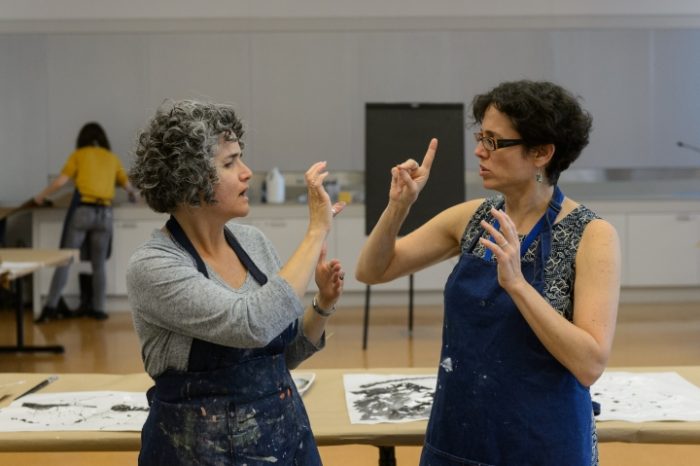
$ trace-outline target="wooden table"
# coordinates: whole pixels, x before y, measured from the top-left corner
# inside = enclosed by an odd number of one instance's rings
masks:
[[[422,446],[427,422],[421,421],[397,424],[350,424],[344,396],[343,373],[434,374],[434,368],[389,368],[383,369],[309,369],[298,372],[315,372],[316,380],[304,396],[304,401],[317,443],[322,446],[353,444],[371,445],[392,450],[396,446]],[[22,432],[0,433],[0,451],[137,451],[140,447],[140,432],[51,431],[47,432]],[[599,442],[700,444],[700,422],[650,422],[636,423],[617,421],[604,421],[597,424]],[[154,384],[145,373],[122,375],[90,374],[61,374],[56,381],[39,393],[78,391],[113,390],[118,391],[144,391]],[[5,406],[28,387],[45,379],[49,374],[0,373],[0,395],[8,393],[14,395],[0,405]],[[675,371],[694,384],[700,386],[700,366],[669,366],[655,367],[609,368],[610,371],[652,372]],[[27,381],[21,385],[6,385],[19,380]]]
[[[0,346],[0,353],[15,352],[27,353],[32,352],[46,352],[63,353],[64,349],[62,345],[40,346],[28,346],[24,344],[24,322],[23,313],[24,309],[23,296],[23,281],[19,278],[31,274],[45,267],[52,267],[66,264],[79,257],[77,249],[43,249],[21,248],[0,248],[0,285],[9,287],[11,282],[15,283],[16,303],[16,324],[17,344],[9,346]]]

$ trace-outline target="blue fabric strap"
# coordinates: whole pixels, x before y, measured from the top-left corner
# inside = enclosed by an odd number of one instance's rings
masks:
[[[532,243],[540,234],[546,225],[550,230],[561,210],[561,204],[564,198],[563,192],[555,185],[553,195],[547,210],[537,223],[526,236],[521,243],[520,248],[520,256],[523,257]],[[490,260],[492,256],[492,251],[487,249],[484,256],[485,260]],[[500,230],[500,224],[497,219],[492,224],[496,230]],[[489,239],[494,242],[492,235]]]

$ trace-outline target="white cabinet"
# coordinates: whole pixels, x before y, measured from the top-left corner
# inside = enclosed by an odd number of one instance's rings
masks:
[[[300,244],[306,233],[308,225],[308,220],[304,218],[247,218],[237,219],[235,222],[254,226],[261,230],[274,246],[283,264],[285,264]],[[334,242],[332,236],[329,234],[328,245],[328,258],[334,257]]]
[[[119,220],[114,222],[111,264],[107,269],[107,295],[127,295],[126,280],[126,270],[131,256],[136,249],[143,243],[150,238],[153,231],[161,228],[165,223],[161,220]]]
[[[354,291],[365,290],[365,285],[355,279],[355,268],[360,251],[366,240],[365,231],[365,218],[349,218],[337,218],[335,227],[336,231],[338,248],[338,257],[342,262],[346,272],[345,291]],[[414,276],[414,291],[439,291],[443,290],[446,280],[457,262],[457,258],[453,258],[418,272]],[[409,290],[409,277],[403,277],[387,283],[378,285],[372,285],[372,292]]]
[[[366,289],[366,285],[356,280],[355,275],[356,264],[360,251],[366,240],[365,231],[365,222],[364,217],[360,218],[348,217],[340,217],[335,220],[334,227],[338,246],[337,253],[337,257],[341,262],[346,273],[344,287],[344,291],[360,291]],[[408,290],[409,286],[408,278],[401,278],[388,283],[376,285],[372,285],[372,291],[387,291]]]
[[[629,286],[700,286],[700,213],[627,214],[628,282]]]
[[[627,238],[627,215],[621,213],[619,214],[605,214],[601,216],[610,223],[617,231],[620,244],[621,256],[621,285],[625,287],[628,283],[629,269],[629,244]]]
[[[638,203],[606,203],[593,209],[617,228],[620,239],[622,258],[622,285],[626,287],[700,287],[700,212],[695,204],[668,205],[660,203],[649,205]],[[125,276],[127,264],[134,250],[151,236],[152,231],[162,227],[168,216],[154,213],[144,207],[135,206],[115,208],[114,233],[111,256],[106,265],[108,298],[124,299],[127,293]],[[236,221],[257,226],[273,243],[284,264],[303,240],[308,224],[307,206],[300,205],[256,206],[249,216]],[[355,267],[360,251],[366,240],[364,224],[364,211],[361,205],[350,205],[335,221],[328,240],[328,259],[338,258],[342,263],[345,271],[345,292],[364,293],[366,285],[355,280]],[[64,209],[39,209],[33,212],[33,248],[58,248],[65,213]],[[441,292],[457,260],[453,258],[414,274],[414,291]],[[53,271],[50,267],[34,274],[34,300],[35,314],[40,308],[48,292]],[[75,304],[79,295],[78,272],[90,272],[90,262],[73,263],[63,294]],[[385,284],[371,286],[374,293],[389,292],[407,292],[410,283],[407,276]]]

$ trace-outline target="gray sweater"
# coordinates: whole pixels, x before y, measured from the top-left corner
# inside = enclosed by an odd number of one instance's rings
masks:
[[[325,345],[325,334],[317,347],[304,336],[301,319],[304,307],[289,284],[278,275],[280,260],[271,242],[255,227],[229,222],[228,227],[254,262],[268,278],[268,282],[262,287],[248,273],[244,283],[238,290],[231,287],[207,265],[208,278],[197,271],[195,260],[169,236],[158,230],[154,231],[151,238],[133,253],[127,269],[127,288],[135,328],[141,343],[141,350],[146,372],[153,378],[169,369],[186,370],[191,346],[194,338],[226,346],[241,348],[263,347],[283,331],[296,319],[300,320],[296,337],[284,352],[288,367],[293,368]]]

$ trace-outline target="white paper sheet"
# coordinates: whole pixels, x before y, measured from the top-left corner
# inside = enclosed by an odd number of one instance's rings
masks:
[[[148,414],[148,405],[145,394],[141,392],[95,391],[93,392],[70,392],[27,395],[13,402],[7,407],[0,409],[0,432],[43,431],[140,431]]]
[[[20,262],[2,261],[0,264],[0,275],[7,273],[14,274],[20,273],[25,270],[32,269],[39,269],[41,266],[41,264],[37,262]]]
[[[675,372],[656,372],[650,373],[616,372],[604,372],[601,377],[590,389],[592,399],[601,404],[601,414],[595,418],[599,421],[605,421],[616,420],[634,422],[655,421],[700,421],[700,388],[694,385]]]
[[[351,424],[401,423],[428,419],[436,383],[436,378],[435,374],[417,375],[344,374],[345,397]]]

